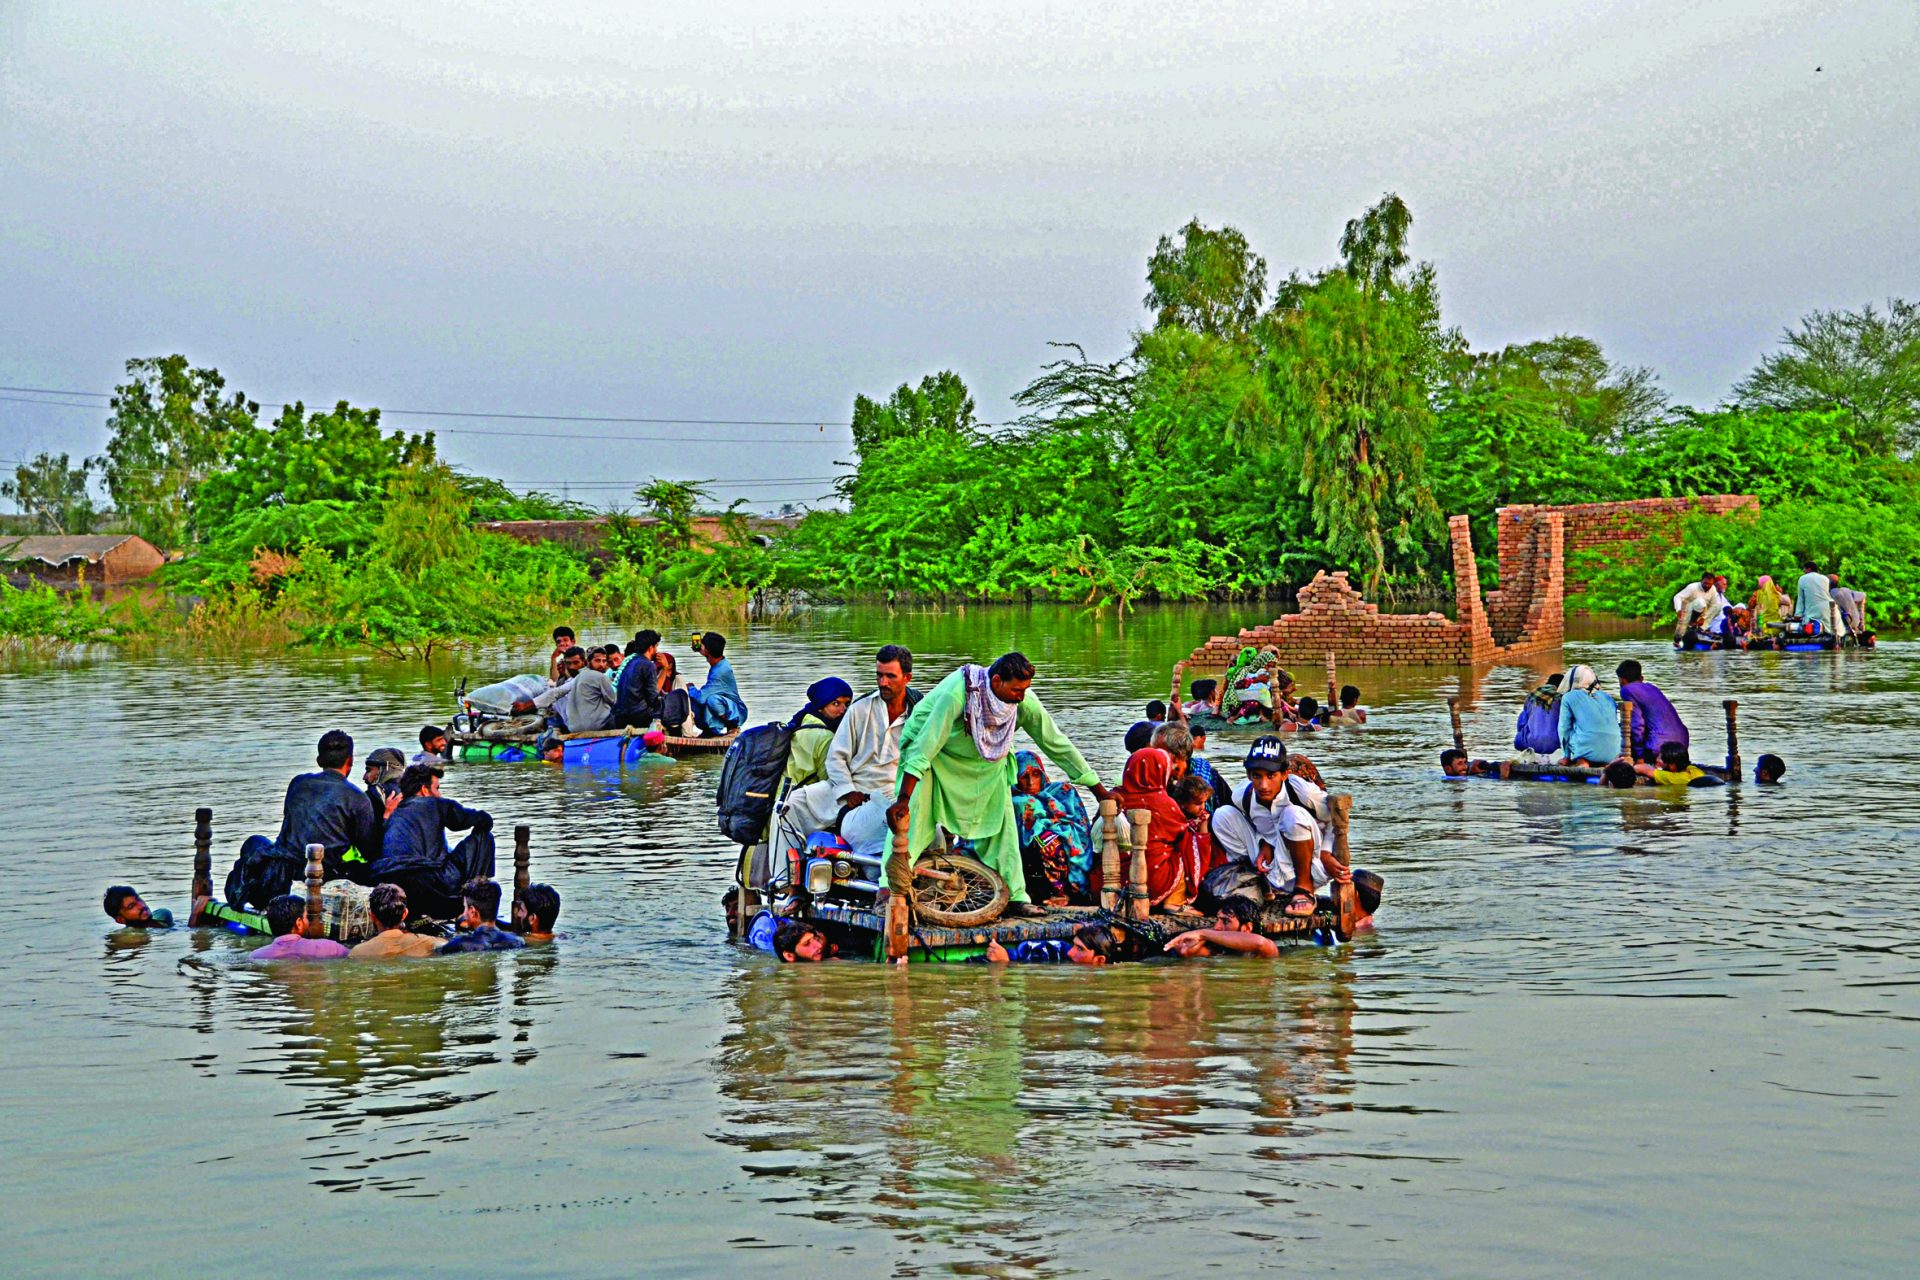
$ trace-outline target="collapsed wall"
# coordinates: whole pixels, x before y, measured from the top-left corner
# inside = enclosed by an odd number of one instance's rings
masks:
[[[1456,615],[1384,613],[1363,599],[1344,571],[1318,574],[1299,594],[1300,611],[1229,636],[1215,636],[1188,656],[1187,665],[1210,669],[1228,666],[1243,646],[1275,646],[1283,656],[1317,658],[1331,651],[1340,662],[1362,665],[1481,665],[1559,649],[1565,638],[1565,598],[1585,588],[1585,581],[1567,579],[1566,552],[1613,544],[1630,544],[1653,536],[1676,537],[1682,516],[1759,510],[1758,500],[1750,495],[1718,495],[1694,498],[1658,498],[1562,506],[1518,505],[1496,511],[1499,588],[1482,596],[1468,517],[1459,514],[1448,519],[1455,584]]]
[[[1190,666],[1226,667],[1243,646],[1274,646],[1285,656],[1317,657],[1332,651],[1341,662],[1362,665],[1476,665],[1558,648],[1564,639],[1561,516],[1553,509],[1534,509],[1499,524],[1502,587],[1482,600],[1468,517],[1461,515],[1449,519],[1457,615],[1384,613],[1363,599],[1344,571],[1318,574],[1299,594],[1300,611],[1229,636],[1214,636],[1187,658]]]
[[[1696,514],[1726,515],[1744,511],[1758,513],[1761,504],[1755,495],[1714,495],[1698,497],[1651,498],[1626,501],[1552,506],[1517,505],[1499,510],[1503,535],[1507,517],[1524,518],[1535,512],[1554,511],[1563,517],[1565,551],[1569,555],[1601,546],[1635,543],[1654,536],[1666,540],[1677,539],[1682,518]],[[1565,595],[1576,597],[1588,587],[1585,569],[1575,560],[1565,571]],[[1500,569],[1502,583],[1508,582],[1507,539],[1502,535]]]

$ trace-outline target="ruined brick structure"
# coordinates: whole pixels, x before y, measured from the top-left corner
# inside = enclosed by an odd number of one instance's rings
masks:
[[[1652,536],[1671,538],[1677,535],[1681,518],[1693,514],[1725,515],[1742,511],[1759,512],[1760,504],[1754,495],[1716,495],[1699,497],[1656,498],[1550,507],[1518,506],[1501,509],[1496,516],[1502,521],[1500,572],[1503,583],[1508,580],[1505,524],[1510,515],[1518,520],[1540,511],[1556,511],[1563,517],[1565,550],[1569,557],[1597,546],[1636,542]],[[1588,586],[1577,561],[1569,566],[1565,587],[1567,596],[1577,596]]]
[[[1559,649],[1565,637],[1565,596],[1585,585],[1568,583],[1564,556],[1570,551],[1676,532],[1682,515],[1758,510],[1758,500],[1749,495],[1654,499],[1551,507],[1522,505],[1496,511],[1499,587],[1483,598],[1466,515],[1449,518],[1457,616],[1451,620],[1442,613],[1386,614],[1362,599],[1344,571],[1318,574],[1299,594],[1300,611],[1229,636],[1215,636],[1188,656],[1187,665],[1208,669],[1225,668],[1243,646],[1275,646],[1288,658],[1317,658],[1331,651],[1341,663],[1361,665],[1480,665]]]

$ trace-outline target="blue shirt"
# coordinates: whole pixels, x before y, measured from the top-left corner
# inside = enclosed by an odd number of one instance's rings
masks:
[[[753,948],[770,953],[774,952],[774,938],[781,921],[770,912],[761,911],[753,919],[747,929],[744,940]]]
[[[439,954],[523,949],[526,944],[519,936],[490,925],[483,925],[478,928],[456,936],[441,946]]]
[[[730,732],[745,723],[748,712],[729,661],[723,658],[711,666],[706,683],[698,688],[688,690],[695,704],[696,716],[703,731],[715,734]]]

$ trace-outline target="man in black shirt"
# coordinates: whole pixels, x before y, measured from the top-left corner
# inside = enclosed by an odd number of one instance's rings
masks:
[[[289,784],[283,806],[283,825],[274,841],[255,834],[246,841],[225,883],[225,897],[230,907],[263,906],[305,875],[307,845],[320,844],[325,848],[325,878],[341,879],[381,853],[383,821],[400,802],[398,794],[383,798],[382,812],[376,813],[366,794],[348,782],[353,757],[353,740],[343,731],[330,730],[320,738],[317,753],[318,772],[296,776]]]
[[[495,863],[493,820],[487,812],[469,809],[440,794],[441,770],[435,765],[409,765],[399,784],[403,798],[387,822],[381,856],[367,869],[370,883],[391,883],[403,888],[415,913],[442,920],[455,918],[462,910],[461,886],[470,879],[492,877]],[[471,832],[459,845],[449,850],[446,831]]]

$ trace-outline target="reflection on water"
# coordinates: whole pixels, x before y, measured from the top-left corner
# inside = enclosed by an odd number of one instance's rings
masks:
[[[1329,1150],[1311,1141],[1323,1116],[1353,1110],[1355,1054],[1427,1052],[1403,1020],[1386,1014],[1362,1022],[1374,1047],[1357,1052],[1354,960],[1341,952],[1304,951],[1277,962],[1157,963],[1104,970],[959,968],[912,972],[747,965],[727,983],[731,1026],[718,1061],[725,1107],[721,1140],[739,1148],[764,1202],[782,1213],[884,1230],[908,1246],[941,1240],[990,1264],[1046,1269],[1077,1234],[1067,1222],[1036,1230],[1030,1220],[1059,1215],[1072,1203],[1124,1203],[1123,1219],[1138,1230],[1188,1220],[1218,1194],[1279,1209]]]
[[[180,962],[198,1035],[215,1039],[237,1031],[241,1047],[231,1060],[212,1052],[192,1059],[200,1074],[211,1081],[230,1075],[269,1077],[290,1090],[278,1115],[300,1119],[307,1144],[299,1150],[315,1184],[333,1191],[374,1190],[431,1195],[433,1191],[395,1162],[427,1154],[439,1143],[465,1141],[476,1118],[467,1111],[492,1095],[463,1086],[458,1079],[490,1064],[528,1065],[538,1056],[529,1034],[544,982],[559,962],[555,947],[539,947],[516,953],[373,963],[349,961],[249,964],[227,935],[197,930],[189,940],[193,954]]]
[[[1354,802],[1355,856],[1388,879],[1377,936],[1282,957],[1078,969],[776,964],[721,944],[718,897],[729,876],[711,816],[715,758],[603,771],[475,763],[449,773],[447,794],[533,829],[533,873],[562,891],[561,942],[543,951],[378,964],[247,965],[244,940],[214,932],[114,930],[98,912],[104,885],[124,880],[184,916],[194,806],[215,808],[216,879],[247,832],[274,830],[286,777],[309,767],[318,731],[340,724],[366,749],[408,744],[459,681],[537,666],[543,645],[485,647],[432,670],[335,655],[157,656],[0,673],[0,706],[14,710],[0,783],[11,797],[12,983],[0,984],[0,1137],[39,1158],[0,1163],[14,1269],[29,1273],[97,1267],[97,1240],[119,1237],[217,1274],[256,1269],[293,1227],[324,1233],[330,1273],[370,1276],[459,1255],[503,1273],[1131,1275],[1206,1268],[1499,1275],[1903,1270],[1920,1236],[1908,1184],[1916,1142],[1920,900],[1904,852],[1920,834],[1920,669],[1905,642],[1869,655],[1675,655],[1656,640],[1605,637],[1575,643],[1559,659],[1484,671],[1345,669],[1377,714],[1368,726],[1295,741]],[[1130,619],[1011,609],[832,613],[739,638],[734,657],[755,722],[788,716],[823,671],[864,683],[880,641],[912,646],[924,678],[1016,646],[1037,660],[1039,694],[1105,777],[1118,773],[1123,730],[1196,640],[1250,620],[1207,609],[1148,611]],[[1607,671],[1636,656],[1694,724],[1697,756],[1725,751],[1721,698],[1740,699],[1742,755],[1784,754],[1789,784],[1660,795],[1437,778],[1448,697],[1460,697],[1470,747],[1498,755],[1525,690],[1573,660]],[[1229,730],[1208,751],[1232,775],[1251,733]],[[87,726],[83,748],[44,725]]]

